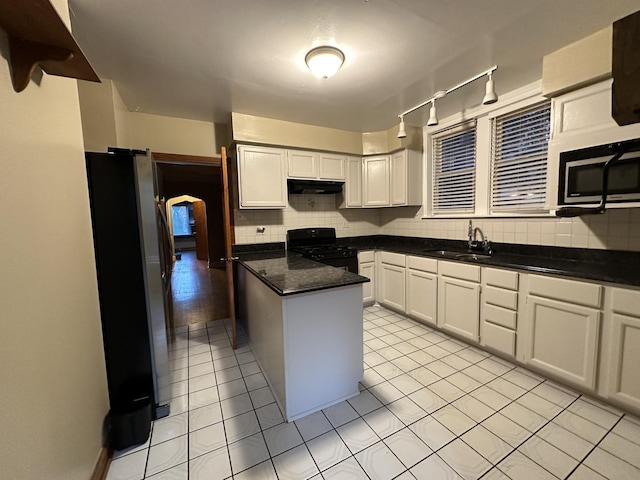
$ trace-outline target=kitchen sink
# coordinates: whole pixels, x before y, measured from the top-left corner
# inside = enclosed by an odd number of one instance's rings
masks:
[[[440,250],[427,250],[429,251],[424,251],[425,254],[429,254],[429,255],[447,258],[451,258],[454,259],[458,257],[458,256],[462,254],[461,252],[452,251]]]
[[[440,250],[429,250],[422,253],[434,256],[451,259],[474,261],[480,260],[487,259],[491,258],[491,255],[476,253],[454,251]]]
[[[455,258],[463,260],[480,260],[487,259],[491,258],[491,255],[482,254],[470,253],[463,253],[465,254],[460,254],[456,257]]]

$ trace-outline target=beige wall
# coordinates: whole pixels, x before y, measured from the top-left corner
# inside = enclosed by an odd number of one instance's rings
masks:
[[[366,132],[362,133],[362,150],[363,155],[385,154],[402,149],[406,149],[422,151],[422,129],[418,127],[406,126],[405,129],[407,136],[401,139],[397,137],[399,125],[395,125],[389,129],[375,132]]]
[[[128,115],[130,139],[128,147],[135,148],[148,148],[152,151],[188,155],[211,156],[219,156],[219,150],[215,140],[215,130],[213,122],[207,122],[133,112]]]
[[[311,125],[301,124],[232,112],[232,127],[233,141],[240,143],[254,143],[267,145],[286,146],[296,148],[346,153],[358,155],[362,154],[362,133]]]
[[[542,87],[542,95],[552,97],[602,80],[611,77],[612,61],[612,44],[613,28],[610,26],[548,55],[543,58]]]
[[[76,80],[44,75],[39,85],[33,81],[19,95],[13,91],[8,73],[8,47],[4,34],[0,32],[0,122],[0,241],[4,262],[0,271],[0,441],[0,477],[9,480],[88,480],[100,452],[102,420],[108,409],[108,401],[85,170],[77,85]],[[68,19],[67,0],[54,0],[54,4],[63,18]]]
[[[82,120],[84,144],[86,150],[97,151],[106,151],[107,147],[114,146],[125,148],[149,149],[156,152],[201,156],[220,156],[220,147],[229,145],[228,127],[209,122],[149,114],[129,111],[121,97],[116,85],[110,80],[106,79],[100,84],[78,80]]]
[[[118,142],[117,146],[126,146],[131,145],[130,122],[130,113],[120,95],[118,90],[114,84],[112,90],[112,99],[115,119],[117,136]],[[82,97],[80,100],[81,112],[84,112]],[[109,79],[108,82],[112,83]]]
[[[100,83],[78,80],[78,90],[80,101],[82,105],[81,117],[85,151],[106,151],[108,146],[118,146],[118,137],[113,102],[113,88],[111,80]]]

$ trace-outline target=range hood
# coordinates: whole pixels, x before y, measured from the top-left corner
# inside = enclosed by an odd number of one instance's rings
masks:
[[[287,179],[288,194],[330,194],[341,193],[344,182],[334,181],[312,180]]]

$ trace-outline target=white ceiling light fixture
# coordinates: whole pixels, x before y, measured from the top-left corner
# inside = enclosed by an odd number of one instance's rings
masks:
[[[448,89],[435,92],[432,97],[420,104],[415,106],[399,115],[401,120],[400,131],[404,133],[404,116],[430,103],[431,104],[427,126],[434,126],[438,124],[437,111],[436,113],[435,101],[444,97],[450,93],[486,75],[488,78],[485,89],[485,96],[483,97],[482,104],[487,105],[495,103],[498,99],[495,92],[494,83],[492,76],[493,72],[499,67],[493,65],[491,68],[455,86]],[[399,133],[398,137],[402,138]]]
[[[319,78],[326,79],[331,77],[336,74],[336,73],[342,65],[345,59],[343,52],[335,47],[327,46],[321,46],[313,49],[308,52],[305,58],[305,62],[313,74]]]

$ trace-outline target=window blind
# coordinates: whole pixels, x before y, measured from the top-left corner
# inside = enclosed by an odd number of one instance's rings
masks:
[[[546,199],[547,161],[547,151],[550,132],[550,102],[546,102],[494,119],[492,127],[491,186],[491,210],[496,212],[507,211],[543,211]]]
[[[444,134],[433,139],[433,165],[432,192],[432,214],[442,213],[473,212],[475,207],[475,176],[476,154],[476,130],[474,125],[464,127],[462,131],[458,130],[454,133]]]

